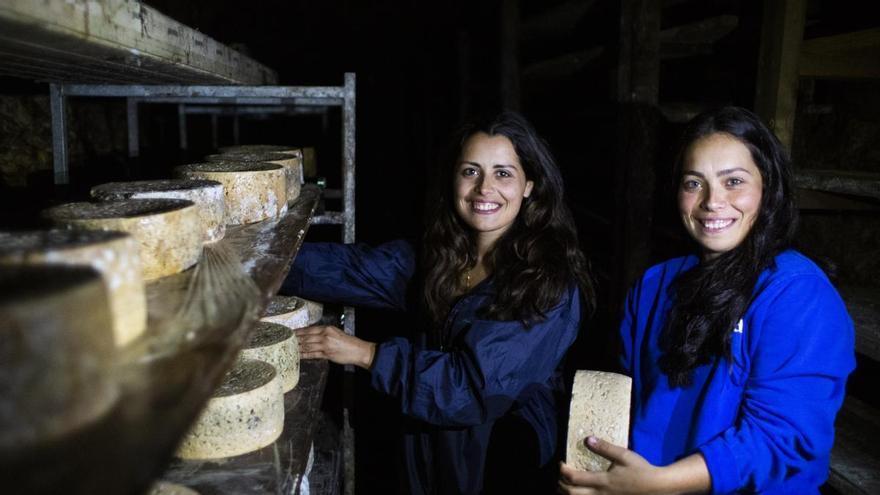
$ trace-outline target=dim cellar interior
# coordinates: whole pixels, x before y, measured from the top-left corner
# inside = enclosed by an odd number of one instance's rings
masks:
[[[440,180],[430,175],[444,154],[448,132],[467,116],[510,108],[527,116],[546,139],[564,175],[567,199],[598,286],[598,306],[569,352],[566,371],[577,386],[560,433],[562,458],[585,469],[608,469],[608,462],[587,452],[579,437],[600,430],[626,445],[630,384],[616,370],[614,340],[626,291],[648,266],[688,251],[689,241],[671,205],[675,145],[687,122],[704,110],[723,105],[749,107],[765,121],[791,155],[800,221],[796,246],[829,271],[855,325],[857,365],[835,424],[835,440],[824,494],[880,494],[880,401],[874,391],[880,367],[880,265],[880,24],[869,3],[856,0],[552,0],[450,1],[445,8],[392,1],[367,6],[345,0],[273,2],[257,6],[234,0],[175,2],[168,0],[4,0],[0,7],[0,392],[0,491],[12,493],[318,493],[398,493],[405,484],[396,462],[398,450],[387,434],[405,422],[390,400],[370,388],[368,373],[300,357],[294,329],[325,323],[374,342],[409,333],[404,316],[278,294],[303,242],[376,243],[422,236],[426,191]],[[577,390],[602,390],[610,402],[594,409]],[[619,420],[598,426],[593,419],[603,415]]]

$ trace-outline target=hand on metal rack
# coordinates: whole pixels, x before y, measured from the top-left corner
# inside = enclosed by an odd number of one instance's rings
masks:
[[[350,364],[369,369],[372,364],[375,353],[376,344],[348,335],[337,327],[328,325],[318,325],[295,330],[300,346],[300,354],[302,359],[327,359],[338,364]]]

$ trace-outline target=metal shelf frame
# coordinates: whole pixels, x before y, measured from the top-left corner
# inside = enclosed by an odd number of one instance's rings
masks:
[[[269,86],[86,84],[50,83],[50,101],[52,128],[54,184],[69,184],[67,144],[67,101],[68,97],[125,98],[127,103],[128,153],[130,157],[139,157],[138,105],[144,103],[177,104],[180,133],[180,147],[187,148],[186,119],[187,114],[210,114],[212,118],[212,130],[216,145],[217,115],[235,115],[233,135],[237,142],[238,114],[323,113],[326,128],[326,110],[330,107],[342,107],[342,189],[343,211],[330,211],[312,217],[311,224],[329,224],[342,226],[344,243],[355,243],[355,157],[356,73],[345,73],[343,86]],[[343,413],[344,417],[343,434],[345,464],[345,494],[354,494],[354,436],[348,420],[348,406]],[[345,307],[342,322],[343,330],[350,335],[355,335],[355,308]],[[353,367],[346,366],[346,380],[343,393],[350,405]]]

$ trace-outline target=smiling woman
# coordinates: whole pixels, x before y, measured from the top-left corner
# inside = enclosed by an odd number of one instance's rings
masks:
[[[373,388],[395,400],[402,413],[413,419],[403,434],[404,468],[410,494],[544,493],[554,488],[558,411],[564,400],[562,360],[580,331],[581,317],[592,309],[593,290],[570,214],[564,202],[561,175],[545,145],[525,118],[509,112],[465,125],[455,139],[454,157],[442,165],[442,182],[429,217],[420,257],[411,245],[400,240],[372,248],[360,245],[304,244],[285,283],[285,291],[315,300],[378,308],[416,310],[414,326],[418,331],[409,339],[398,338],[376,344],[347,335],[331,325],[298,330],[303,358],[326,358],[341,364],[354,364],[368,370]],[[415,302],[406,296],[419,293]]]

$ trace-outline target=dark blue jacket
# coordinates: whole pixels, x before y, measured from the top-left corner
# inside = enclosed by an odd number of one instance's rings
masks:
[[[822,271],[805,257],[793,250],[777,255],[775,266],[760,275],[749,308],[731,335],[731,358],[719,357],[695,370],[692,386],[671,388],[657,364],[660,355],[659,338],[671,305],[669,285],[698,262],[695,256],[674,259],[650,268],[630,292],[621,329],[624,350],[622,363],[633,379],[633,415],[630,447],[654,464],[665,465],[698,451],[705,459],[712,482],[712,493],[816,494],[827,476],[834,431],[834,418],[843,400],[847,376],[854,368],[854,330],[842,300]]]
[[[446,320],[443,349],[428,348],[422,334],[414,332],[413,339],[395,338],[378,345],[371,373],[371,383],[376,389],[395,398],[404,414],[417,420],[420,427],[409,431],[403,439],[411,493],[479,493],[483,485],[483,472],[489,440],[495,421],[507,414],[517,415],[529,424],[537,436],[542,464],[550,461],[556,450],[558,400],[564,394],[561,370],[563,358],[578,333],[581,312],[579,294],[575,283],[543,320],[528,327],[518,321],[500,321],[481,319],[476,312],[495,298],[495,290],[490,277],[459,299]],[[415,255],[410,244],[396,240],[372,249],[361,245],[307,244],[302,247],[285,282],[285,291],[314,300],[375,308],[406,310],[408,286],[416,270]]]

